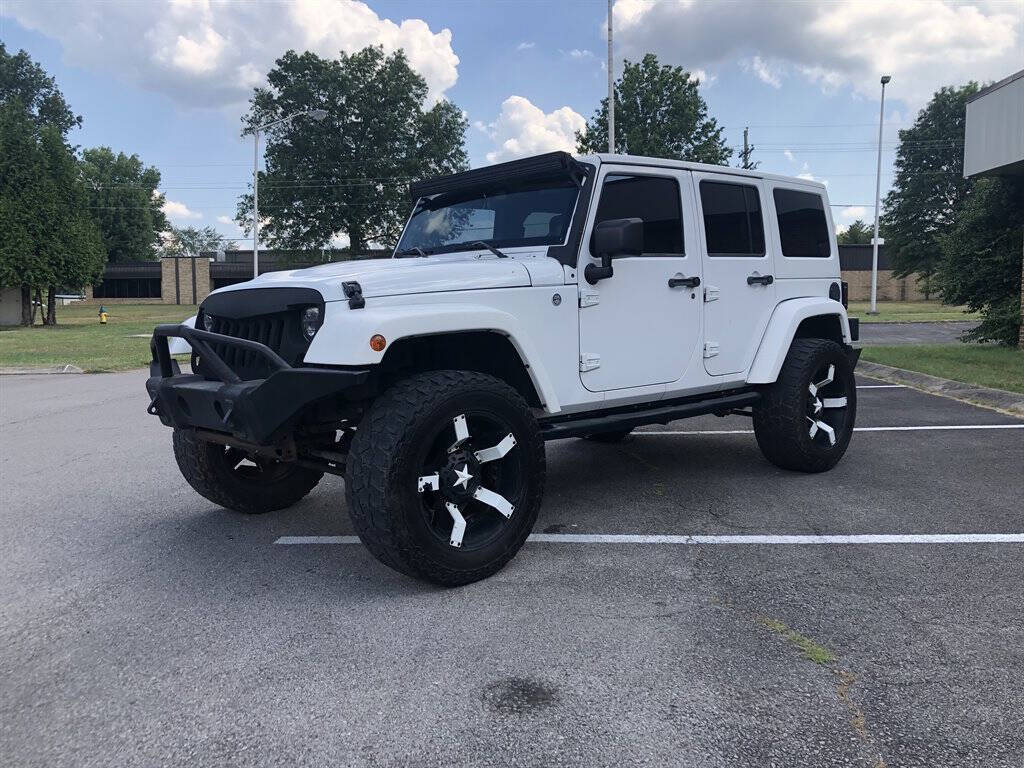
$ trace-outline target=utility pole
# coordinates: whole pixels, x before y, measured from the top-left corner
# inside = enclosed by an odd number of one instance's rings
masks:
[[[613,0],[608,0],[608,34],[607,45],[608,97],[608,152],[614,155],[615,151],[614,100],[614,83],[612,13]]]
[[[749,126],[745,126],[743,133],[743,149],[740,155],[741,159],[741,168],[751,170],[756,169],[760,162],[751,162],[750,157],[755,147],[749,145],[748,138]]]
[[[873,315],[877,314],[878,249],[879,243],[879,214],[880,180],[882,152],[882,143],[884,119],[884,109],[885,87],[891,80],[891,76],[885,75],[880,78],[881,88],[881,99],[879,129],[877,161],[874,230],[872,258],[872,272],[870,298],[870,307],[868,314]]]

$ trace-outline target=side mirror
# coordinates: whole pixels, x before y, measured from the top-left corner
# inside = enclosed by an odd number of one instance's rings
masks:
[[[595,226],[592,239],[592,252],[601,257],[602,265],[587,264],[584,273],[585,279],[592,285],[613,275],[612,259],[625,256],[642,255],[644,245],[643,222],[642,218],[625,218],[602,221]]]

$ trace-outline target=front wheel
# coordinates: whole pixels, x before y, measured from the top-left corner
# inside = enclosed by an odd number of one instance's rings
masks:
[[[463,371],[438,371],[415,375],[392,386],[373,405],[356,430],[346,466],[346,500],[355,531],[374,557],[400,572],[446,586],[462,585],[488,577],[504,566],[522,546],[533,527],[541,502],[545,473],[544,445],[536,420],[522,397],[502,381],[487,375]]]
[[[181,473],[194,490],[212,502],[232,510],[248,514],[260,514],[290,507],[304,497],[319,483],[323,473],[286,463],[248,454],[241,449],[198,439],[189,431],[175,429],[173,436],[174,454]]]
[[[827,471],[836,465],[847,449],[854,427],[856,412],[856,388],[852,364],[841,346],[835,342],[821,339],[795,339],[790,349],[776,382],[765,389],[761,400],[753,409],[753,422],[756,439],[763,454],[770,462],[784,469],[806,472]]]

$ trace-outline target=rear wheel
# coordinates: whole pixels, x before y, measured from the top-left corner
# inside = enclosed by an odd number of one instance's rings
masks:
[[[174,452],[181,474],[198,493],[214,503],[232,510],[248,514],[260,514],[290,507],[308,494],[322,478],[322,473],[292,464],[250,455],[240,449],[197,439],[191,432],[175,429],[173,437]]]
[[[498,379],[474,372],[439,371],[416,375],[395,385],[376,400],[356,431],[347,461],[346,494],[350,517],[361,540],[380,561],[401,572],[439,584],[452,586],[473,582],[497,572],[517,553],[532,529],[541,503],[545,471],[544,446],[537,423],[523,397]]]
[[[806,472],[821,472],[832,468],[845,453],[852,435],[856,413],[856,390],[852,364],[841,346],[835,342],[822,339],[797,339],[792,344],[777,381],[765,389],[761,401],[753,408],[753,422],[756,439],[763,454],[769,461],[784,469]]]

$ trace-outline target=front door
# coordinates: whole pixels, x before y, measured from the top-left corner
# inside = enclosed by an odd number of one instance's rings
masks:
[[[685,236],[683,211],[692,211],[689,172],[664,170],[648,173],[605,166],[601,172],[596,216],[587,228],[580,260],[580,376],[588,391],[610,391],[668,383],[681,379],[700,339],[701,294],[699,284],[687,285],[694,278],[700,279],[700,260],[694,238]],[[644,254],[612,260],[614,275],[591,286],[583,278],[583,268],[598,257],[589,250],[593,225],[605,220],[636,217],[644,220]]]
[[[776,303],[772,253],[766,245],[760,182],[757,178],[695,173],[693,177],[702,223],[705,316],[704,325],[704,364],[708,375],[726,375],[744,372],[749,368]]]

